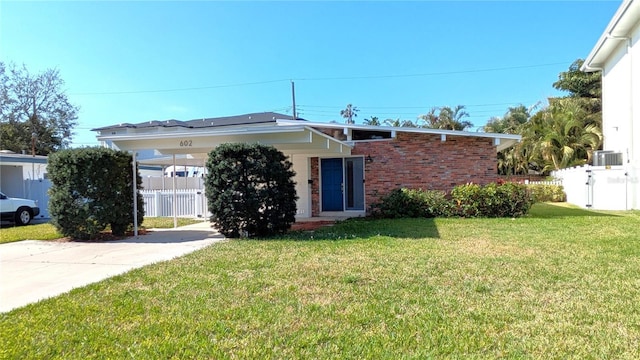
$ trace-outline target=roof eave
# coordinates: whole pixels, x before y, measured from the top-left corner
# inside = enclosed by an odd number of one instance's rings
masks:
[[[629,35],[627,30],[624,34],[616,33],[617,28],[631,28],[634,22],[638,21],[636,17],[632,16],[633,11],[640,12],[640,5],[637,1],[631,0],[624,0],[618,9],[602,34],[582,65],[580,71],[589,72],[601,71],[607,59],[618,45],[620,40]]]

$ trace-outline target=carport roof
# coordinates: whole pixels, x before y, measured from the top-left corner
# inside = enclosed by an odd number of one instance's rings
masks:
[[[134,129],[157,128],[164,128],[179,127],[192,129],[228,126],[250,125],[274,123],[278,120],[295,120],[292,116],[271,112],[264,112],[262,113],[255,113],[213,118],[206,118],[183,121],[173,119],[167,120],[153,120],[134,124],[128,123],[122,123],[99,128],[92,129],[92,131],[98,131],[102,132],[106,130],[115,130],[127,128]],[[297,118],[298,121],[306,121],[303,119]]]

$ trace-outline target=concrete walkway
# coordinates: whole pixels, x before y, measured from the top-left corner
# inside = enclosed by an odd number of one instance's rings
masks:
[[[80,287],[150,264],[175,258],[205,247],[225,238],[210,226],[209,221],[173,229],[154,229],[148,234],[116,241],[100,242],[60,242],[28,240],[0,245],[0,312],[6,312],[16,308],[67,292],[75,288]]]

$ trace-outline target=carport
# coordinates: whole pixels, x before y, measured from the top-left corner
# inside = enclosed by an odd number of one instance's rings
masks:
[[[175,120],[163,121],[154,121],[138,124],[122,124],[96,129],[98,133],[97,137],[104,145],[112,148],[131,152],[134,157],[132,172],[138,173],[135,167],[137,152],[145,150],[154,150],[161,158],[144,159],[142,163],[149,165],[204,166],[209,152],[220,144],[229,143],[257,143],[273,146],[289,157],[294,166],[296,187],[299,198],[298,205],[300,217],[309,217],[311,213],[310,164],[309,157],[336,156],[346,156],[351,154],[352,146],[306,125],[304,120],[283,122],[277,120],[294,120],[289,117],[273,113],[262,113],[223,118],[193,120],[184,122]],[[174,205],[176,194],[176,177],[173,181]],[[174,210],[174,226],[177,226],[177,215]],[[137,218],[134,227],[137,235]],[[134,208],[138,205],[134,202]]]

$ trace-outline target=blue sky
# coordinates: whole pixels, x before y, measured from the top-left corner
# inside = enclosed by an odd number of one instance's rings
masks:
[[[225,2],[215,1],[171,2],[129,1],[0,2],[0,61],[25,65],[33,72],[56,67],[65,81],[69,99],[81,108],[73,146],[97,145],[94,132],[89,129],[118,123],[173,119],[186,120],[268,111],[291,114],[291,80],[295,81],[297,108],[302,118],[315,121],[343,121],[338,113],[350,102],[359,108],[357,124],[371,116],[414,120],[432,107],[465,105],[475,126],[482,126],[493,116],[502,116],[509,106],[545,104],[548,97],[561,95],[551,86],[575,59],[586,57],[622,1],[512,1],[310,2]]]

